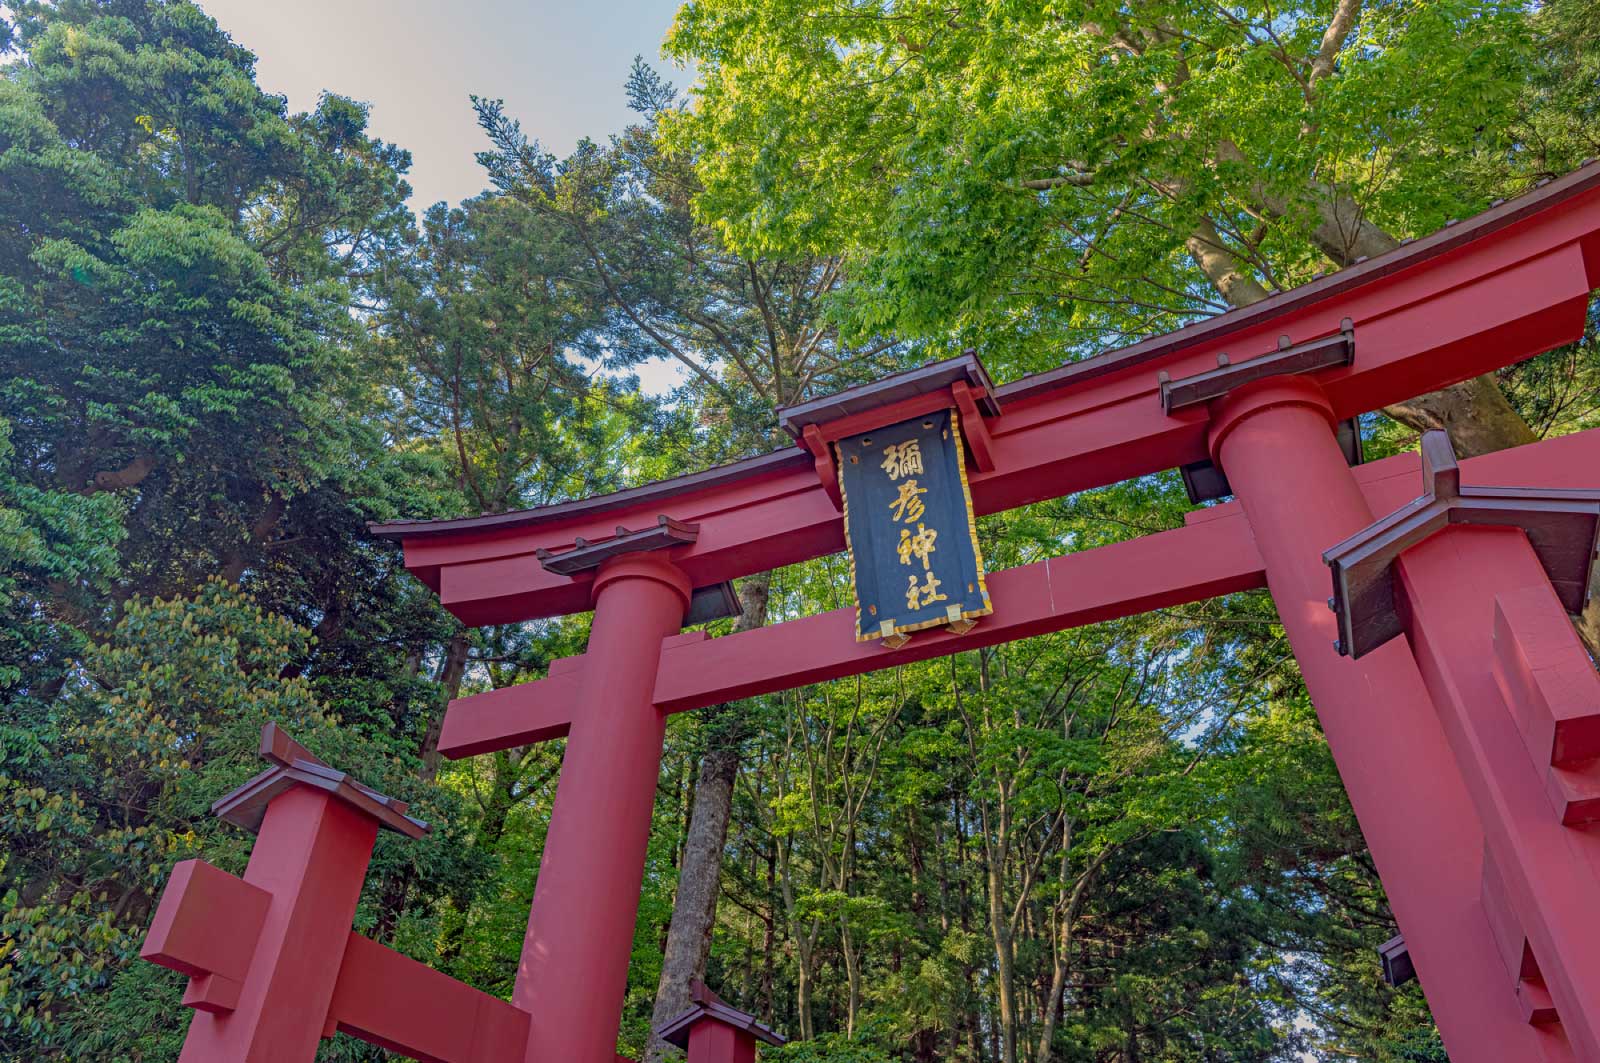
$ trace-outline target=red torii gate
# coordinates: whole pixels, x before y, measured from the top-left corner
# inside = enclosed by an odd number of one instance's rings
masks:
[[[1417,242],[1255,305],[1123,350],[993,389],[972,357],[927,367],[784,412],[800,447],[642,488],[518,513],[375,527],[405,545],[405,563],[467,624],[502,623],[595,610],[587,653],[553,663],[546,679],[452,702],[440,746],[452,758],[566,735],[569,739],[512,1004],[528,1021],[518,1051],[473,1049],[470,1059],[612,1063],[667,714],[1264,585],[1271,591],[1447,1047],[1456,1061],[1600,1060],[1600,838],[1587,827],[1600,816],[1600,681],[1564,613],[1583,604],[1600,513],[1600,430],[1456,463],[1439,438],[1415,454],[1361,466],[1349,418],[1530,357],[1582,335],[1591,290],[1600,286],[1600,168],[1592,166]],[[830,440],[953,406],[972,454],[972,502],[984,514],[1179,466],[1195,499],[1233,494],[1238,501],[1192,511],[1183,528],[988,575],[994,613],[966,635],[922,632],[897,650],[855,642],[851,609],[714,639],[680,628],[728,607],[733,578],[842,550],[844,542]],[[335,1020],[322,996],[298,1002],[318,1031]],[[351,1031],[405,1051],[419,1052],[372,1021]],[[241,984],[271,977],[250,960]],[[290,1058],[217,1053],[196,1059]],[[359,976],[341,970],[331,995]]]

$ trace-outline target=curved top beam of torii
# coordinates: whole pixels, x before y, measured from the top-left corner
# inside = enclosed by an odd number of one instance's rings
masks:
[[[1005,385],[993,391],[1002,413],[986,418],[994,468],[971,474],[971,495],[980,515],[1208,459],[1206,405],[1164,410],[1158,374],[1185,379],[1212,369],[1225,352],[1235,366],[1277,353],[1282,336],[1296,345],[1338,333],[1344,318],[1353,323],[1357,341],[1354,363],[1319,370],[1316,377],[1340,419],[1354,416],[1517,362],[1582,336],[1590,292],[1600,285],[1600,166],[1592,161],[1573,173],[1398,249],[1253,305],[1132,346]],[[403,543],[407,568],[438,592],[445,607],[468,624],[504,623],[585,611],[591,607],[590,576],[552,573],[536,562],[536,551],[569,549],[579,538],[604,541],[619,527],[648,527],[662,514],[699,526],[697,539],[676,551],[674,561],[698,588],[844,549],[842,516],[818,479],[809,451],[797,446],[734,464],[626,491],[519,512],[461,519],[374,524],[373,533]]]

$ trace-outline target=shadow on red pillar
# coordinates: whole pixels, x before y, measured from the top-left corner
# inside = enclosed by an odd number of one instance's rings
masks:
[[[692,1007],[656,1029],[656,1034],[669,1044],[686,1050],[688,1063],[755,1063],[758,1042],[779,1046],[786,1042],[783,1037],[755,1020],[753,1016],[730,1007],[701,982],[696,981],[691,988]]]
[[[1507,986],[1503,967],[1480,896],[1483,829],[1415,661],[1402,644],[1388,645],[1355,662],[1336,653],[1336,619],[1327,607],[1328,577],[1321,551],[1371,524],[1373,516],[1335,440],[1333,411],[1315,383],[1299,377],[1249,384],[1213,405],[1211,448],[1248,516],[1267,574],[1268,584],[1417,972],[1451,1057],[1457,1063],[1571,1061],[1571,1051],[1558,1029],[1528,1026]]]

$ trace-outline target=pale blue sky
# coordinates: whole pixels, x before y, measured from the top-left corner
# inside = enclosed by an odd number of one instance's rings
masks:
[[[412,151],[412,207],[420,211],[439,199],[455,203],[480,191],[486,183],[472,155],[487,146],[470,107],[469,94],[502,98],[528,134],[563,156],[585,135],[598,139],[621,129],[629,119],[622,87],[633,57],[641,53],[681,87],[692,77],[660,60],[659,47],[680,0],[451,0],[198,0],[234,39],[258,55],[258,81],[266,91],[287,95],[292,110],[310,109],[324,88],[371,104],[371,132]]]

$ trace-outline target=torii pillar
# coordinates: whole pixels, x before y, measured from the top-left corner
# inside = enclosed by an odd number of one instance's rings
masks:
[[[1448,1031],[1450,1051],[1471,1052],[1470,1059],[1565,1063],[1575,1058],[1561,1029],[1529,1024],[1512,989],[1483,899],[1484,828],[1476,814],[1467,775],[1476,768],[1457,759],[1417,662],[1400,642],[1356,660],[1343,655],[1337,618],[1329,609],[1329,576],[1320,553],[1327,544],[1355,535],[1373,523],[1373,515],[1336,441],[1334,411],[1319,385],[1303,375],[1248,382],[1211,402],[1210,448],[1250,521],[1270,590],[1342,778],[1441,1031]],[[1471,581],[1471,573],[1456,569],[1455,579]]]
[[[568,575],[593,577],[594,616],[586,656],[600,666],[585,668],[579,688],[513,995],[513,1003],[532,1015],[525,1063],[615,1063],[617,1033],[626,993],[629,958],[664,742],[665,717],[652,703],[662,639],[680,631],[691,599],[691,583],[669,558],[672,548],[693,541],[696,529],[663,519],[657,528],[622,535],[597,547],[582,543],[558,556]]]
[[[1600,837],[1592,828],[1600,816],[1600,679],[1566,615],[1582,611],[1600,531],[1600,491],[1586,488],[1464,485],[1445,433],[1429,431],[1422,440],[1422,495],[1328,551],[1342,652],[1359,658],[1404,633],[1481,823],[1479,899],[1503,963],[1497,973],[1504,997],[1515,1001],[1523,1021],[1546,1031],[1549,1042],[1565,1039],[1580,1060],[1600,1059],[1600,921],[1594,917],[1600,887]]]
[[[332,1007],[368,862],[380,827],[415,839],[431,828],[406,814],[407,804],[377,793],[327,766],[271,723],[262,730],[261,756],[276,765],[215,802],[213,813],[258,835],[242,880],[195,859],[176,864],[157,909],[140,956],[191,977],[182,1003],[196,1011],[179,1058],[182,1063],[279,1063],[313,1058]]]

